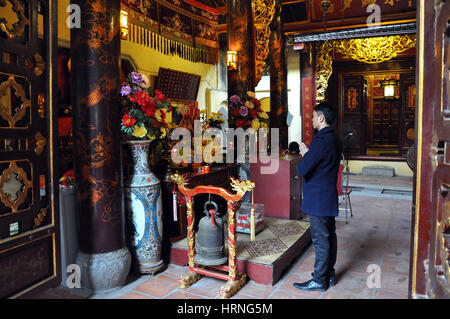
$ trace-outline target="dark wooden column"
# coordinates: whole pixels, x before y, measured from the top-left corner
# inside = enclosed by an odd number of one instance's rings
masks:
[[[97,254],[110,252],[125,248],[124,230],[123,195],[121,184],[121,134],[119,125],[121,114],[119,91],[120,83],[120,27],[119,23],[120,9],[120,0],[95,1],[91,0],[72,0],[71,4],[77,4],[81,10],[81,28],[72,28],[71,33],[71,54],[73,115],[74,165],[77,193],[79,225],[79,247],[81,252],[88,254]]]
[[[285,38],[282,31],[281,12],[281,5],[277,2],[277,10],[271,24],[271,31],[269,44],[270,52],[270,128],[279,128],[280,140],[280,147],[286,149],[288,145],[288,129],[286,119],[288,110],[287,95],[287,76],[286,57]]]
[[[313,109],[315,105],[315,91],[316,93],[315,85],[314,70],[311,51],[311,45],[307,44],[308,48],[300,55],[301,85],[301,105],[302,127],[302,142],[309,146],[312,141],[313,137],[312,118]]]
[[[227,3],[227,8],[228,46],[228,50],[237,51],[238,57],[238,61],[237,70],[228,71],[228,97],[236,94],[242,97],[248,91],[254,91],[255,83],[254,77],[255,73],[254,39],[255,39],[253,23],[253,18],[252,1],[244,0],[229,0]]]

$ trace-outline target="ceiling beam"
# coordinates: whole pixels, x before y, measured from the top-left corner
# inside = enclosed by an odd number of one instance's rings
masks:
[[[325,31],[324,22],[309,22],[307,21],[283,23],[283,32],[287,35],[308,33],[315,32],[322,32],[326,31],[335,30],[357,28],[368,27],[367,21],[367,17],[362,17],[348,18],[336,20],[327,21],[327,27]],[[381,20],[380,25],[396,24],[414,22],[416,21],[416,12],[407,12],[409,13],[393,14],[384,16]]]

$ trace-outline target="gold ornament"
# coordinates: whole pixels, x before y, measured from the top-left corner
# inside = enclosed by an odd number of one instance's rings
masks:
[[[334,41],[336,51],[341,53],[345,56],[364,63],[378,63],[388,61],[395,57],[400,53],[416,46],[416,39],[415,35],[394,35],[396,36],[374,37],[369,38],[347,39]]]
[[[316,75],[317,91],[317,95],[316,99],[318,103],[325,100],[325,95],[328,85],[328,80],[332,73],[332,58],[331,54],[333,49],[333,44],[330,42],[325,41],[325,42],[317,44],[316,49]]]
[[[255,49],[256,53],[255,70],[256,72],[255,83],[258,83],[264,71],[265,61],[268,55],[269,51],[269,39],[271,31],[269,26],[275,14],[276,4],[276,0],[256,0],[255,3],[254,19],[254,23],[256,34],[256,43]]]
[[[250,181],[251,180],[245,180],[243,181],[230,177],[231,181],[232,181],[231,184],[232,189],[236,191],[238,193],[244,193],[251,190],[255,187],[255,183]]]

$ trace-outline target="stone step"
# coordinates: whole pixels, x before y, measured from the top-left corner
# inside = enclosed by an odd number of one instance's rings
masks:
[[[362,172],[364,176],[387,176],[391,177],[395,176],[395,169],[391,167],[379,166],[366,166],[365,168],[364,166]]]

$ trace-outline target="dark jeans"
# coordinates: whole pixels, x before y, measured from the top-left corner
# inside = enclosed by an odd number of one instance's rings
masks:
[[[335,223],[335,217],[319,217],[310,215],[310,227],[312,239],[315,251],[315,261],[313,278],[315,282],[322,284],[328,282],[330,276],[335,274],[334,266],[336,262],[337,248],[337,241]]]

